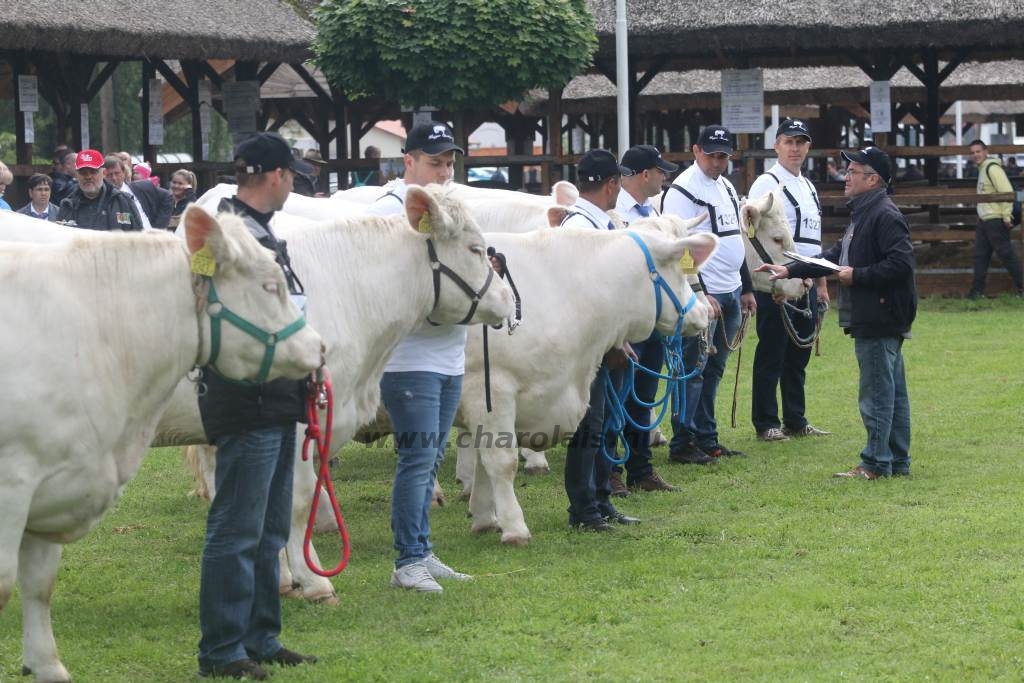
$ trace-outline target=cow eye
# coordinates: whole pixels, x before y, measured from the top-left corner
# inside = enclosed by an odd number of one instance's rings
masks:
[[[278,283],[274,282],[263,283],[263,289],[269,293],[276,294],[279,292],[279,288]]]
[[[484,247],[479,245],[474,245],[470,247],[472,253],[482,256],[485,252]]]

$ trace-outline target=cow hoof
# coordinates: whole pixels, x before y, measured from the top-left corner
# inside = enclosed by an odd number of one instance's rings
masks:
[[[303,596],[301,586],[297,585],[293,585],[285,586],[283,585],[279,587],[279,593],[282,597],[293,598],[302,598]]]
[[[524,547],[528,546],[530,539],[529,533],[523,534],[503,533],[500,541],[504,544],[519,547]]]
[[[532,466],[526,465],[524,468],[525,473],[532,476],[535,475],[545,475],[549,474],[551,470],[549,466],[545,464],[541,466]]]
[[[67,671],[60,663],[53,667],[47,667],[51,671],[47,672],[45,669],[41,669],[38,673],[34,673],[31,667],[23,665],[21,670],[22,676],[30,676],[35,675],[35,683],[71,683],[72,679]]]
[[[332,606],[336,606],[340,604],[340,601],[336,593],[332,591],[330,594],[322,594],[318,596],[311,596],[305,598],[314,604]]]
[[[477,525],[474,524],[471,529],[472,533],[476,535],[481,535],[489,533],[500,532],[501,530],[495,521],[483,524]]]

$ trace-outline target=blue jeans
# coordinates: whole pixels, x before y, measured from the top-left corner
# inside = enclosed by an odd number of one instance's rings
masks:
[[[635,428],[627,421],[623,431],[623,436],[630,445],[631,455],[625,464],[625,469],[628,474],[628,483],[634,483],[640,481],[653,473],[652,456],[650,445],[650,432]],[[656,334],[648,339],[632,345],[641,365],[657,372],[662,372],[664,361],[664,347]],[[660,379],[638,370],[634,377],[635,393],[640,400],[650,403],[657,397]],[[631,400],[627,400],[626,409],[631,419],[639,425],[649,426],[651,421],[651,410]],[[622,472],[622,466],[615,466],[614,471]]]
[[[295,438],[296,425],[290,424],[224,436],[217,440],[216,493],[209,510],[200,579],[200,623],[202,636],[199,645],[199,665],[205,669],[247,658],[269,658],[282,648],[278,638],[281,628],[278,555],[287,542],[290,529]]]
[[[422,560],[431,553],[429,514],[437,472],[443,460],[448,437],[461,396],[462,376],[452,376],[426,371],[386,372],[381,379],[381,396],[393,426],[398,457],[392,495],[391,526],[398,557],[395,564],[397,568]]]
[[[695,443],[702,448],[709,448],[718,444],[718,435],[715,414],[715,403],[718,387],[723,376],[730,352],[723,339],[721,327],[730,342],[735,336],[741,321],[740,294],[741,287],[732,292],[723,294],[706,294],[717,299],[721,309],[721,319],[717,318],[712,321],[709,328],[711,343],[717,348],[717,353],[709,355],[703,373],[687,382],[686,393],[687,412],[685,421],[674,419],[672,424],[674,432],[669,451],[674,452],[689,444]],[[699,356],[699,342],[695,336],[685,339],[684,360],[687,369],[692,368]]]
[[[883,475],[910,473],[910,408],[901,349],[903,339],[895,337],[875,338],[854,338],[855,352],[860,370],[859,405],[861,414],[867,433],[867,443],[861,454],[862,467]]]

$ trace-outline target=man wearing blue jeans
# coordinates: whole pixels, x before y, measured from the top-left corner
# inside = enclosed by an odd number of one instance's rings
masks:
[[[752,315],[757,309],[746,261],[740,226],[738,196],[733,186],[724,176],[734,149],[731,133],[723,126],[709,125],[702,131],[697,143],[692,148],[696,162],[676,178],[664,196],[663,213],[674,214],[686,219],[705,215],[705,221],[690,230],[710,232],[719,237],[719,247],[702,268],[700,280],[712,310],[712,321],[709,329],[710,341],[718,352],[708,355],[702,374],[688,381],[686,389],[686,414],[672,417],[674,434],[670,444],[669,459],[674,462],[694,464],[709,464],[724,456],[743,455],[719,443],[715,414],[715,400],[730,352],[728,346],[735,338],[744,312]],[[685,339],[684,358],[687,369],[692,369],[700,361],[701,343],[695,336]]]
[[[875,147],[867,147],[862,150],[843,154],[849,164],[844,186],[852,219],[841,241],[820,256],[839,265],[838,319],[843,331],[853,337],[860,372],[859,405],[868,440],[860,455],[860,463],[850,470],[836,473],[835,477],[874,480],[882,477],[910,475],[910,410],[901,345],[910,337],[912,323],[916,316],[917,296],[914,278],[914,256],[907,222],[888,196],[892,191],[889,155]],[[786,266],[766,264],[757,270],[772,272],[772,279],[818,277],[828,272],[820,266],[803,263],[791,263]]]
[[[443,592],[437,579],[470,580],[471,576],[453,570],[432,553],[429,514],[437,472],[441,464],[460,397],[464,365],[467,328],[461,325],[432,326],[425,324],[400,342],[388,361],[381,382],[381,398],[393,425],[398,457],[392,495],[391,526],[398,556],[390,583],[393,587],[432,593]],[[452,130],[446,123],[431,121],[415,125],[409,133],[404,151],[405,175],[370,206],[367,212],[379,216],[393,215],[403,211],[408,185],[446,184],[452,177],[456,152],[463,153],[455,143]]]
[[[203,381],[208,390],[198,398],[205,434],[216,447],[216,492],[209,510],[200,581],[200,611],[199,676],[266,680],[269,676],[262,664],[290,666],[317,662],[315,657],[286,650],[278,640],[281,629],[278,556],[290,532],[295,435],[298,422],[305,422],[305,381],[281,379],[259,384],[242,384],[224,379],[212,368],[204,368]],[[289,145],[276,133],[259,133],[239,143],[234,155],[238,194],[222,201],[218,209],[238,214],[260,244],[273,252],[285,275],[289,291],[298,304],[304,299],[301,284],[291,269],[285,242],[277,239],[270,226],[271,216],[282,207],[292,188],[295,171],[305,171],[305,163],[293,159]]]

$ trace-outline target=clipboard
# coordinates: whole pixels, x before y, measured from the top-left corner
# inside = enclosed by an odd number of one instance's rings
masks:
[[[808,257],[795,252],[784,250],[783,255],[795,261],[822,267],[837,273],[841,270],[840,266],[826,259],[814,257]]]

